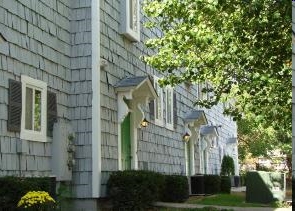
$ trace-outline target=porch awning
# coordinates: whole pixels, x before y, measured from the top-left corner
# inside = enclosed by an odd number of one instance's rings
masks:
[[[136,77],[131,77],[125,78],[119,81],[115,86],[116,93],[117,92],[132,92],[132,94],[136,94],[137,92],[137,95],[146,97],[147,96],[153,99],[157,98],[157,94],[155,89],[154,88],[152,83],[148,76],[134,76]]]
[[[194,110],[189,111],[185,117],[184,120],[184,122],[190,124],[191,126],[191,124],[195,126],[206,125],[208,122],[204,111],[202,110],[198,110],[192,109]]]
[[[149,76],[135,76],[131,77],[125,78],[119,81],[115,86],[115,90],[118,95],[118,122],[122,122],[125,117],[130,111],[137,112],[138,120],[135,122],[140,122],[144,117],[144,113],[140,105],[147,105],[149,101],[156,99],[158,96],[156,91],[154,88]],[[129,102],[131,103],[127,103],[126,100]]]
[[[200,130],[200,134],[204,136],[212,136],[217,137],[219,135],[218,132],[217,127],[215,126],[209,125],[205,125],[207,126],[202,126]]]

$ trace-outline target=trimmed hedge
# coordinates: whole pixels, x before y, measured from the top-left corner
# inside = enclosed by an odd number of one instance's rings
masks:
[[[204,175],[205,190],[205,194],[215,194],[220,192],[220,188],[221,180],[219,175]]]
[[[174,175],[167,175],[163,178],[165,178],[164,188],[162,194],[161,200],[165,202],[182,202],[186,201],[189,197],[189,191],[188,180],[186,176]]]
[[[276,172],[253,171],[249,171],[251,172],[247,172],[246,201],[246,202],[257,203],[271,203],[277,201],[283,201],[285,197],[285,177],[284,173]]]
[[[295,177],[292,177],[292,208],[293,207],[295,206],[295,194],[294,195],[293,193],[295,193],[295,181]]]
[[[108,190],[109,195],[112,200],[113,204],[115,210],[124,209],[140,210],[148,207],[155,201],[159,200],[161,191],[162,191],[164,182],[164,178],[161,174],[153,172],[147,171],[140,171],[129,170],[125,171],[118,171],[111,174],[107,184]]]
[[[113,205],[115,210],[123,209],[130,210],[142,210],[147,208],[151,206],[153,202],[157,201],[182,202],[188,199],[189,194],[188,191],[188,182],[187,177],[183,176],[177,176],[175,175],[171,176],[149,171],[135,170],[129,170],[125,171],[118,171],[111,174],[107,184],[109,197],[112,199]]]
[[[44,177],[32,178],[17,177],[11,176],[7,176],[5,177],[0,177],[0,207],[4,210],[10,210],[12,211],[17,210],[16,206],[21,197],[29,191],[45,191],[49,193],[54,199],[55,195],[55,178]]]
[[[229,193],[230,195],[231,191],[231,178],[228,176],[221,176],[220,191],[222,193]]]

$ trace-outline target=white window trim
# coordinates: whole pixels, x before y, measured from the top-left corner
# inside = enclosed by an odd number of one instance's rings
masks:
[[[165,114],[166,118],[166,128],[170,130],[174,130],[173,124],[174,126],[173,118],[174,120],[174,115],[173,110],[174,112],[173,101],[174,103],[173,94],[173,87],[171,86],[167,86],[165,90],[166,92],[166,107],[165,105],[166,110]],[[171,122],[169,124],[167,120],[168,120],[168,111],[167,113],[168,109],[168,90],[170,90],[171,98],[171,104],[170,102],[171,108],[170,107],[171,111],[171,115],[170,113],[171,117],[170,115]]]
[[[47,85],[45,82],[38,80],[32,78],[24,75],[21,75],[22,89],[22,108],[21,123],[21,127],[20,138],[22,139],[34,141],[45,142],[47,141],[46,135],[47,127]],[[26,100],[26,87],[32,87],[41,90],[41,131],[37,131],[29,130],[25,129],[25,120]]]
[[[139,0],[135,0],[137,3],[137,21],[136,25],[137,27],[137,31],[135,31],[131,28],[129,24],[130,22],[130,1],[133,1],[131,0],[121,0],[121,17],[120,30],[122,34],[132,41],[139,42],[140,40],[140,5]]]
[[[155,124],[159,126],[163,126],[164,124],[164,119],[163,121],[164,116],[163,111],[163,88],[160,88],[161,92],[159,94],[157,90],[156,90],[159,96],[158,97],[159,101],[160,100],[161,117],[159,118],[157,118],[157,114],[156,116],[158,109],[157,100],[154,100],[154,108],[155,108],[154,110]],[[159,81],[159,78],[155,76],[154,77],[154,87],[159,86],[158,79]]]

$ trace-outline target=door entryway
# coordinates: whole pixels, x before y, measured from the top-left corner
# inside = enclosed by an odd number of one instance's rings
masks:
[[[190,141],[191,143],[191,139],[188,143],[185,143],[186,147],[185,145],[186,149],[186,172],[188,176],[192,175],[192,170],[191,168],[192,162],[191,158],[192,160],[191,151],[191,146],[189,145],[191,145]]]
[[[132,156],[131,155],[131,144],[130,119],[131,114],[129,112],[121,124],[121,154],[122,166],[122,170],[130,170],[131,168],[131,160]]]

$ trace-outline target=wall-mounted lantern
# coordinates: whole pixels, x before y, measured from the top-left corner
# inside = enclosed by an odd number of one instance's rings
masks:
[[[144,118],[141,123],[140,125],[143,127],[147,127],[149,122],[148,122],[146,118]]]
[[[190,134],[187,132],[183,135],[182,139],[183,137],[183,141],[188,142],[190,138]]]

